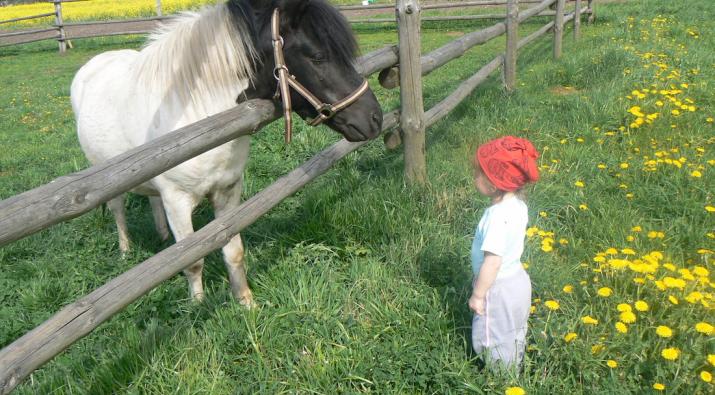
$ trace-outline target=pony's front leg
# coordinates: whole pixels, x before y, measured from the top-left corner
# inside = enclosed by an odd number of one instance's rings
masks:
[[[177,191],[162,191],[161,196],[162,201],[168,222],[177,243],[190,235],[194,231],[191,218],[193,210],[198,203],[199,200],[188,194]],[[195,263],[183,271],[188,281],[190,296],[197,301],[202,301],[204,297],[204,293],[202,281],[202,273],[204,262],[203,257]]]
[[[225,264],[229,275],[229,279],[233,295],[241,304],[250,308],[255,306],[252,293],[247,281],[244,260],[244,248],[240,234],[236,234],[222,249]],[[242,186],[242,181],[240,178],[232,187],[214,192],[211,197],[211,200],[215,210],[215,214],[218,219],[225,211],[240,205],[240,197]]]
[[[226,267],[229,275],[229,279],[233,295],[238,300],[240,304],[251,308],[255,306],[252,293],[248,284],[246,274],[244,263],[244,250],[240,234],[236,234],[231,240],[222,250]]]

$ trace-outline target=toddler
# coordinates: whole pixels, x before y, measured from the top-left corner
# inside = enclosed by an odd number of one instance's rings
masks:
[[[477,149],[474,162],[475,185],[480,194],[490,198],[491,204],[485,211],[477,226],[471,252],[472,266],[474,278],[473,289],[468,306],[474,313],[472,328],[472,342],[475,352],[484,355],[488,366],[516,367],[521,363],[524,353],[527,322],[531,304],[531,281],[520,260],[523,250],[528,217],[526,205],[520,193],[525,184],[539,180],[539,175],[536,161],[538,153],[530,141],[512,136],[507,136],[487,142]]]

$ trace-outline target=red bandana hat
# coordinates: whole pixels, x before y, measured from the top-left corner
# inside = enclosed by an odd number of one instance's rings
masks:
[[[520,188],[529,182],[535,182],[540,178],[536,162],[539,154],[529,140],[512,136],[506,136],[485,143],[477,149],[476,157],[483,171],[492,184],[500,190],[511,192]]]

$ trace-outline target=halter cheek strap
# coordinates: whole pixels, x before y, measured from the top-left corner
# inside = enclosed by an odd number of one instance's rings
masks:
[[[353,103],[363,94],[368,90],[368,83],[365,79],[361,84],[353,93],[341,100],[332,104],[324,103],[313,94],[298,81],[294,76],[290,74],[285,61],[283,51],[284,42],[279,31],[279,11],[277,8],[273,11],[271,23],[272,40],[275,64],[274,75],[278,82],[276,94],[274,98],[281,97],[284,111],[285,129],[285,140],[287,144],[291,141],[292,129],[292,122],[290,93],[289,89],[291,87],[314,107],[317,113],[316,117],[307,121],[312,126],[316,126],[331,118],[338,112],[344,109]]]

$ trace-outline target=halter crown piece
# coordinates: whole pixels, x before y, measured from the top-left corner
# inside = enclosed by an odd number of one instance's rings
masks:
[[[284,111],[285,129],[285,142],[290,144],[292,133],[292,122],[290,93],[289,89],[291,87],[314,107],[317,113],[315,118],[307,120],[310,126],[316,126],[331,118],[338,112],[344,109],[356,101],[368,88],[368,83],[365,79],[361,84],[353,93],[341,100],[333,104],[324,103],[301,84],[297,80],[294,76],[290,74],[284,59],[283,48],[284,42],[279,30],[279,10],[275,8],[272,15],[271,28],[275,63],[274,76],[278,82],[276,94],[274,98],[281,97]]]

